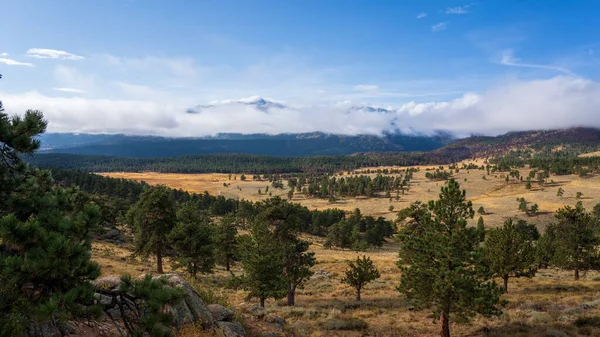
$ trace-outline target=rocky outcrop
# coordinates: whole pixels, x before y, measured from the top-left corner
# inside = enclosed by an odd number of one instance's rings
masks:
[[[173,316],[172,326],[180,328],[189,323],[200,323],[203,328],[208,329],[215,329],[217,332],[226,337],[237,337],[246,335],[244,327],[238,322],[234,322],[234,311],[218,304],[205,304],[199,294],[190,284],[177,274],[154,275],[153,279],[165,278],[167,287],[177,288],[182,289],[184,296],[182,300],[170,307],[166,308]],[[131,301],[125,296],[115,296],[112,294],[118,294],[120,290],[121,280],[119,276],[105,276],[92,282],[99,291],[94,295],[97,302],[103,305],[104,309],[112,318],[117,319],[125,315],[131,314],[127,310],[128,307],[135,307],[135,303],[124,303],[127,305],[114,305],[121,304],[120,301]],[[141,275],[137,279],[142,279],[147,275]]]

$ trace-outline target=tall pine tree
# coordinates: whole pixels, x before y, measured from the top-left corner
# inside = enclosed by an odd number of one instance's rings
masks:
[[[163,273],[163,257],[169,245],[168,236],[171,231],[174,227],[176,222],[176,212],[174,202],[168,188],[160,184],[159,186],[146,188],[142,193],[139,199],[130,209],[127,215],[129,225],[133,227],[134,233],[135,254],[146,257],[151,255],[155,256],[157,263],[157,273]]]
[[[438,200],[429,202],[428,208],[432,215],[422,216],[419,224],[414,224],[413,229],[404,231],[400,234],[401,242],[399,266],[402,272],[401,282],[398,288],[417,308],[430,309],[432,318],[441,320],[441,336],[450,337],[450,321],[466,323],[477,314],[488,316],[499,314],[500,290],[481,264],[480,236],[475,227],[467,227],[467,220],[473,218],[474,214],[471,202],[466,200],[466,193],[455,180],[451,179],[442,189]]]

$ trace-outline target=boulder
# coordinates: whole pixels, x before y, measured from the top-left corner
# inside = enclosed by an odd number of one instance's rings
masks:
[[[256,318],[262,318],[268,314],[267,310],[264,308],[256,304],[247,303],[243,303],[238,306],[238,308],[243,312],[245,312],[250,314]]]
[[[237,322],[228,322],[218,321],[217,324],[218,329],[220,335],[224,337],[242,337],[246,335],[246,332],[244,328],[241,323]]]
[[[215,321],[230,321],[232,320],[234,316],[234,312],[230,309],[218,304],[211,304],[207,306],[208,311],[211,313]]]

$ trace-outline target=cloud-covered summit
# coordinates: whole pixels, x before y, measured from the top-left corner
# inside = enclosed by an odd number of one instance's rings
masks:
[[[175,137],[196,137],[226,133],[252,134],[257,133],[273,134],[319,132],[348,135],[363,134],[379,134],[396,131],[407,133],[431,133],[441,129],[458,135],[479,134],[495,135],[509,131],[564,128],[575,126],[600,127],[600,84],[596,81],[570,76],[558,76],[553,78],[529,81],[521,80],[507,80],[479,93],[467,93],[455,99],[442,101],[409,102],[394,106],[381,106],[348,102],[317,103],[295,102],[279,102],[259,97],[214,102],[192,108],[176,101],[167,104],[145,100],[120,100],[94,99],[76,96],[68,97],[53,97],[37,92],[15,95],[5,94],[1,95],[8,113],[20,113],[30,108],[42,110],[49,122],[49,132],[120,133],[139,135],[157,135]]]

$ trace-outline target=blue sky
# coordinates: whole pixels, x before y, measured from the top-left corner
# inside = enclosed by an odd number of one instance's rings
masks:
[[[598,1],[522,1],[494,0],[471,2],[447,1],[266,1],[250,0],[228,1],[199,1],[117,0],[87,1],[3,0],[0,24],[0,97],[11,112],[18,113],[27,108],[43,110],[50,121],[50,131],[113,132],[190,136],[222,132],[289,132],[322,131],[340,133],[376,133],[390,128],[391,120],[402,129],[423,132],[442,129],[462,133],[498,133],[518,129],[563,127],[577,125],[600,126],[600,118],[587,118],[596,114],[600,60],[600,22],[596,19],[600,9]],[[251,96],[260,96],[285,102],[290,109],[266,114],[234,101]],[[383,117],[347,108],[358,105],[387,106],[392,112]],[[185,115],[185,108],[210,102],[217,106],[196,116]]]

